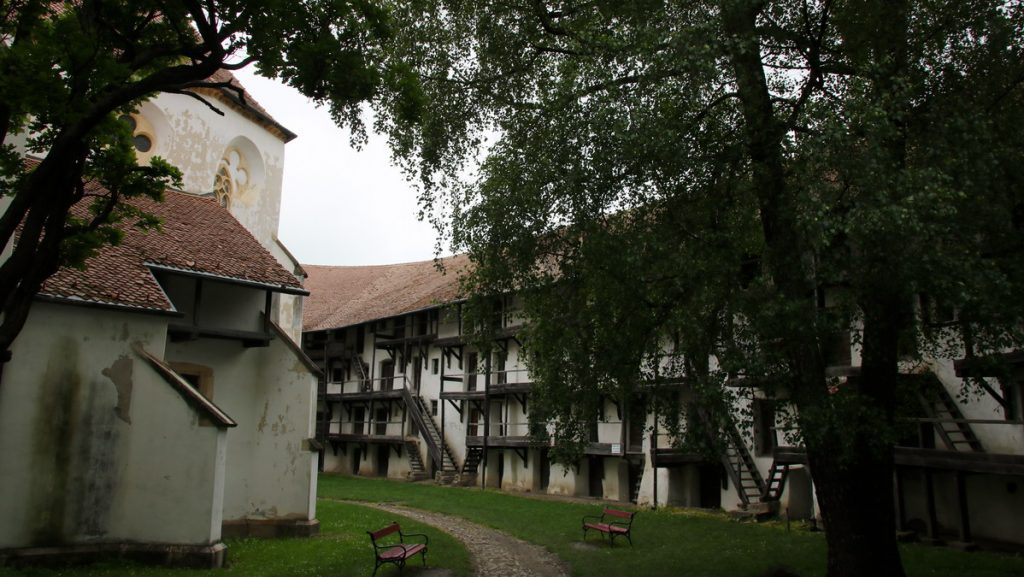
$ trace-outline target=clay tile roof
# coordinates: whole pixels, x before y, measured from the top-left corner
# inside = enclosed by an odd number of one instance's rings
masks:
[[[163,222],[161,230],[145,232],[128,225],[124,226],[125,236],[121,244],[104,248],[99,254],[87,260],[85,270],[63,268],[45,282],[40,294],[45,297],[160,311],[174,311],[173,307],[150,271],[151,267],[215,276],[230,281],[256,284],[278,291],[301,292],[302,286],[242,225],[214,200],[179,192],[166,191],[164,202],[156,202],[149,199],[134,199],[130,203],[146,212],[159,216]]]
[[[470,264],[466,254],[443,259],[444,273],[438,271],[433,260],[390,265],[362,266],[330,266],[302,265],[308,275],[305,286],[310,292],[304,303],[303,331],[313,331],[344,327],[398,315],[454,301],[459,298],[458,275]]]

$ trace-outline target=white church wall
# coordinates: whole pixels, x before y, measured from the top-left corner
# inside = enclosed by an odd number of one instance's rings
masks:
[[[210,544],[220,539],[220,496],[223,482],[224,430],[202,425],[198,414],[131,349],[137,343],[157,357],[163,353],[167,318],[36,302],[13,350],[13,360],[5,366],[0,394],[0,492],[4,497],[0,502],[0,548],[125,541],[189,545]]]

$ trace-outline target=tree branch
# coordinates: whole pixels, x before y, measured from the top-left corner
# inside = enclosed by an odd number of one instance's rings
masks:
[[[208,100],[198,93],[185,89],[188,87],[183,87],[179,89],[169,88],[164,89],[163,92],[182,95],[195,99],[202,103],[213,112],[221,116],[224,116],[224,112]],[[196,86],[190,86],[193,87],[214,87],[225,83],[217,83],[203,84],[201,83]]]

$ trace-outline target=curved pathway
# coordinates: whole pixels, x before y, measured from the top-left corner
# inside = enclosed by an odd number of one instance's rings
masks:
[[[358,502],[359,504],[395,513],[433,526],[450,534],[464,543],[470,555],[477,577],[567,577],[569,572],[564,562],[545,548],[526,542],[500,531],[448,515],[390,504]]]

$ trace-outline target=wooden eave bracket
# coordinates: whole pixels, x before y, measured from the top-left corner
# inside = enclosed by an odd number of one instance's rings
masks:
[[[447,361],[450,362],[450,358],[454,356],[461,366],[462,361],[462,357],[464,345],[458,345],[454,346],[446,346],[442,347],[442,353]]]
[[[527,455],[527,448],[513,448],[513,452],[521,458],[523,465],[523,469],[528,468]]]
[[[524,413],[524,414],[528,414],[527,407],[527,401],[528,395],[525,393],[513,393],[512,395],[520,404]]]
[[[456,400],[448,398],[450,399],[446,399],[458,413],[460,416],[460,423],[463,412],[463,409],[461,403],[456,403]]]

